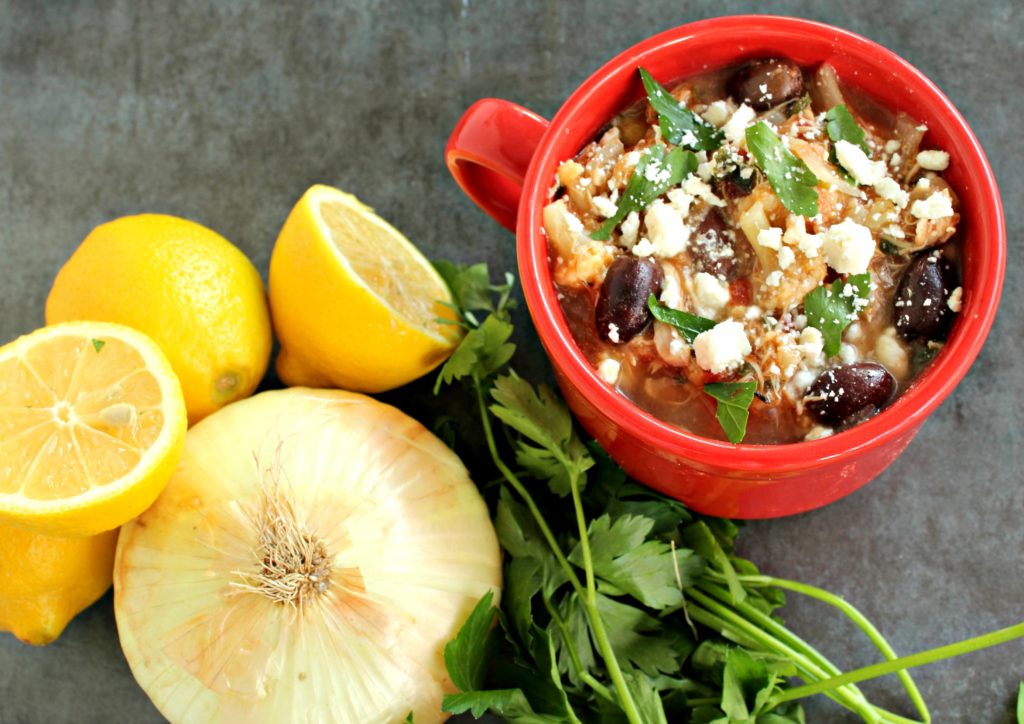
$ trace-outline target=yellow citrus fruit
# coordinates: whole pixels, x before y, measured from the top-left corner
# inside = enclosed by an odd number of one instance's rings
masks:
[[[131,328],[105,322],[73,322],[43,328],[0,347],[0,525],[13,525],[49,535],[86,536],[116,528],[149,507],[163,489],[181,456],[187,417],[180,387],[167,359],[153,341]]]
[[[133,327],[154,339],[167,356],[182,385],[191,424],[229,402],[250,395],[261,380],[270,357],[271,330],[263,283],[256,269],[240,250],[214,231],[192,221],[167,215],[146,214],[120,218],[97,227],[90,233],[59,272],[46,303],[46,323],[76,320],[112,321]]]
[[[39,646],[49,644],[58,637],[73,617],[99,599],[111,584],[118,529],[94,536],[79,538],[55,537],[0,525],[0,623],[0,631],[9,631],[25,643]]]
[[[294,206],[277,239],[270,262],[269,289],[274,327],[282,347],[275,366],[281,379],[291,386],[336,387],[367,392],[378,392],[397,387],[429,372],[449,355],[459,340],[458,327],[437,322],[438,318],[454,319],[454,313],[443,304],[451,302],[451,295],[442,278],[407,238],[349,193],[316,184]]]

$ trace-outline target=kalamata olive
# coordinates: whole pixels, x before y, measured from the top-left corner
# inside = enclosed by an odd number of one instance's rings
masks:
[[[719,211],[713,207],[706,215],[698,227],[690,245],[693,262],[696,271],[703,271],[731,282],[749,275],[753,265],[754,252],[746,238],[729,228]]]
[[[944,339],[955,316],[948,304],[950,296],[958,285],[957,276],[951,264],[937,250],[919,254],[909,265],[898,284],[894,301],[894,324],[900,336],[906,340],[937,341]]]
[[[652,319],[647,303],[649,294],[660,295],[663,279],[663,273],[659,265],[649,259],[622,255],[610,264],[600,290],[596,306],[595,319],[598,334],[603,340],[618,344],[627,342],[643,330]]]
[[[756,110],[762,111],[798,97],[805,92],[802,73],[799,67],[791,61],[779,59],[768,59],[754,61],[740,68],[730,81],[729,89],[738,102],[746,103]]]
[[[820,422],[832,426],[863,421],[884,407],[892,397],[896,387],[896,380],[883,365],[875,363],[861,362],[835,368],[822,373],[808,389],[804,398],[805,408]]]

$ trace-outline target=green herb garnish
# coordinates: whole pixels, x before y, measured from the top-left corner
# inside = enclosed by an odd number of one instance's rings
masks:
[[[602,241],[608,240],[615,227],[630,213],[634,211],[640,212],[656,199],[696,170],[698,163],[695,154],[678,147],[666,154],[664,146],[653,146],[643,152],[628,182],[615,214],[590,235],[592,239]]]
[[[879,249],[888,256],[895,256],[901,254],[902,252],[901,248],[889,239],[881,238],[879,245]]]
[[[826,114],[826,130],[833,143],[829,151],[829,160],[851,184],[856,185],[857,183],[848,170],[839,163],[837,156],[835,144],[842,139],[859,147],[870,157],[870,149],[866,143],[864,130],[860,127],[845,105],[839,104],[829,110]]]
[[[1024,680],[1020,685],[1018,693],[1016,710],[1017,724],[1024,724]]]
[[[803,724],[805,715],[796,700],[821,692],[868,722],[905,721],[869,701],[855,682],[897,672],[923,722],[931,717],[906,669],[966,653],[1024,636],[1024,623],[902,659],[868,621],[845,600],[810,585],[759,574],[755,566],[735,553],[737,526],[728,520],[698,517],[678,502],[630,480],[596,443],[585,444],[557,392],[531,384],[508,369],[507,338],[466,336],[461,344],[468,348],[443,367],[440,382],[467,381],[477,419],[458,418],[465,435],[480,434],[499,480],[480,489],[495,513],[495,528],[506,557],[500,612],[486,593],[444,654],[451,678],[460,692],[445,696],[442,707],[445,712],[494,713],[511,722],[542,724],[618,721],[641,724],[675,721]],[[844,674],[818,651],[791,631],[772,613],[783,603],[785,589],[827,604],[850,618],[888,660]],[[755,382],[706,386],[721,393],[731,421],[744,420]],[[511,325],[506,289],[483,322],[460,312],[470,331]],[[491,470],[474,470],[477,480],[488,480]],[[484,288],[478,272],[474,288]]]
[[[715,327],[716,321],[680,310],[676,310],[661,304],[654,295],[650,294],[647,301],[648,307],[655,319],[673,326],[679,331],[688,342],[692,343],[699,334]]]
[[[95,351],[95,352],[99,353],[105,345],[107,343],[103,340],[92,338],[91,343]]]
[[[754,381],[745,381],[743,382],[722,382],[705,384],[703,389],[708,395],[717,400],[716,416],[729,441],[735,444],[742,442],[746,432],[746,427],[749,415],[749,410],[758,384]]]
[[[776,195],[787,209],[793,213],[808,217],[815,216],[818,212],[817,178],[807,165],[788,150],[768,124],[762,121],[746,128],[746,142],[748,148],[768,180]]]
[[[844,104],[837,104],[826,113],[826,130],[833,143],[843,140],[860,147],[867,154],[871,153],[865,139],[865,132],[857,123],[853,116]]]
[[[444,647],[444,655],[447,671],[453,683],[463,691],[471,691],[482,686],[489,656],[496,642],[494,638],[492,626],[497,611],[492,606],[494,591],[488,591],[478,602],[455,638]]]
[[[842,333],[858,316],[870,294],[871,281],[869,272],[835,280],[831,285],[820,286],[811,291],[804,299],[804,309],[808,325],[817,328],[821,333],[824,340],[824,353],[828,358],[837,355],[841,345]]]
[[[657,112],[663,139],[669,143],[693,150],[712,151],[720,147],[724,138],[724,133],[681,104],[643,68],[638,69],[651,107]]]

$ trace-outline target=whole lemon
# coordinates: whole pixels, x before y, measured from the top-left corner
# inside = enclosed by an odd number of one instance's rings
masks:
[[[118,218],[92,230],[57,275],[46,303],[46,323],[79,320],[110,321],[130,326],[153,338],[164,352],[181,383],[190,424],[232,401],[252,394],[267,368],[271,346],[271,327],[264,286],[256,269],[242,252],[217,233],[197,223],[169,215],[147,214]]]
[[[58,637],[73,617],[99,599],[111,585],[118,529],[86,538],[60,538],[0,525],[0,631],[9,631],[25,643],[39,646],[49,644]]]

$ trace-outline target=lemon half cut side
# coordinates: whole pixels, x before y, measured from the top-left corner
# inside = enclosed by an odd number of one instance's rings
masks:
[[[381,392],[404,384],[429,372],[449,356],[461,337],[460,327],[438,320],[456,320],[450,292],[441,276],[408,239],[354,196],[327,186],[317,185],[310,188],[296,204],[282,228],[272,253],[269,278],[270,302],[275,330],[282,345],[276,365],[279,376],[289,386],[337,387],[364,392]]]
[[[0,348],[0,522],[51,535],[88,536],[116,528],[146,509],[163,489],[181,455],[187,421],[181,388],[166,358],[154,342],[141,333],[121,325],[99,322],[73,322],[41,328]]]

